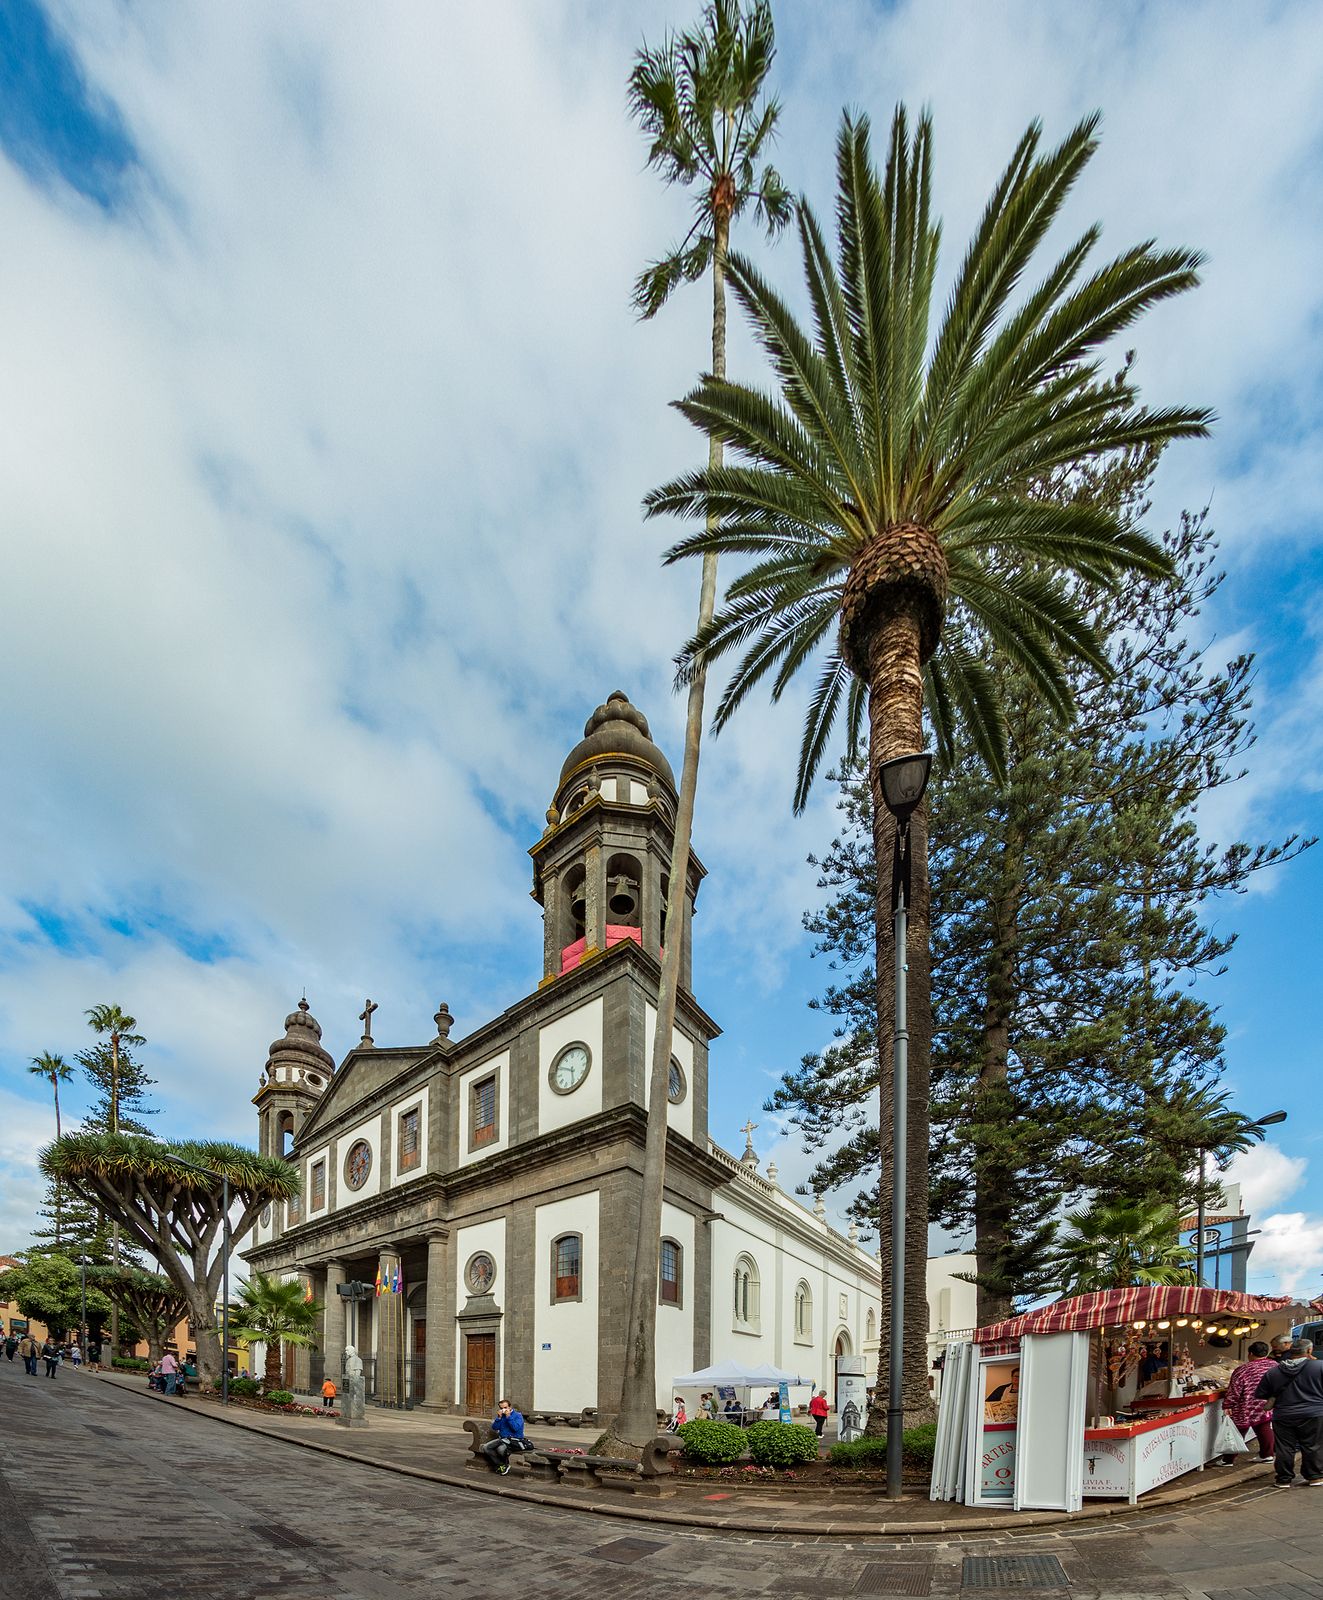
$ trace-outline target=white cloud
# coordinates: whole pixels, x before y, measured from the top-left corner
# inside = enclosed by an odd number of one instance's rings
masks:
[[[1323,1296],[1323,1217],[1299,1212],[1271,1214],[1263,1219],[1250,1262],[1251,1275],[1257,1285],[1263,1285],[1273,1292],[1292,1295],[1306,1301]]]
[[[1297,1191],[1304,1181],[1308,1166],[1307,1158],[1285,1154],[1276,1144],[1264,1142],[1236,1155],[1229,1164],[1226,1175],[1226,1181],[1240,1184],[1243,1209],[1255,1218],[1279,1205]]]

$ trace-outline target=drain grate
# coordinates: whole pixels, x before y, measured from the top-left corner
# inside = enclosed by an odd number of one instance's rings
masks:
[[[635,1562],[666,1547],[663,1543],[633,1538],[622,1538],[594,1548],[589,1554],[622,1564]]]
[[[853,1593],[859,1596],[876,1596],[897,1595],[927,1597],[930,1593],[933,1570],[931,1565],[918,1563],[898,1564],[869,1563],[865,1567]]]
[[[316,1541],[305,1536],[294,1529],[281,1524],[255,1524],[250,1526],[251,1532],[273,1544],[289,1548],[312,1548]]]
[[[962,1587],[968,1589],[995,1590],[1013,1590],[1068,1588],[1068,1579],[1057,1557],[1044,1555],[964,1557],[962,1573]]]

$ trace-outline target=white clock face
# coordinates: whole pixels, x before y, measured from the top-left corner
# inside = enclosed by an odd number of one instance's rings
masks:
[[[582,1044],[573,1044],[566,1047],[560,1052],[552,1066],[550,1077],[552,1087],[561,1093],[570,1093],[583,1082],[589,1070],[591,1060],[588,1048]]]

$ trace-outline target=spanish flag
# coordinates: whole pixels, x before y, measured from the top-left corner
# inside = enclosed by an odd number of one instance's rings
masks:
[[[375,1284],[375,1293],[378,1298],[385,1292],[381,1268],[379,1263],[376,1275]]]

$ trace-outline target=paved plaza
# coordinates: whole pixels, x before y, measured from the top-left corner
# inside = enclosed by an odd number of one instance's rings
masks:
[[[0,1596],[5,1600],[253,1600],[263,1597],[389,1600],[456,1594],[477,1597],[607,1595],[675,1600],[734,1593],[790,1600],[897,1594],[986,1597],[1029,1591],[1045,1597],[1240,1600],[1323,1600],[1323,1494],[1253,1486],[1161,1512],[1050,1533],[898,1541],[762,1535],[616,1519],[423,1481],[222,1423],[197,1409],[158,1402],[137,1390],[64,1369],[53,1384],[0,1360]]]

